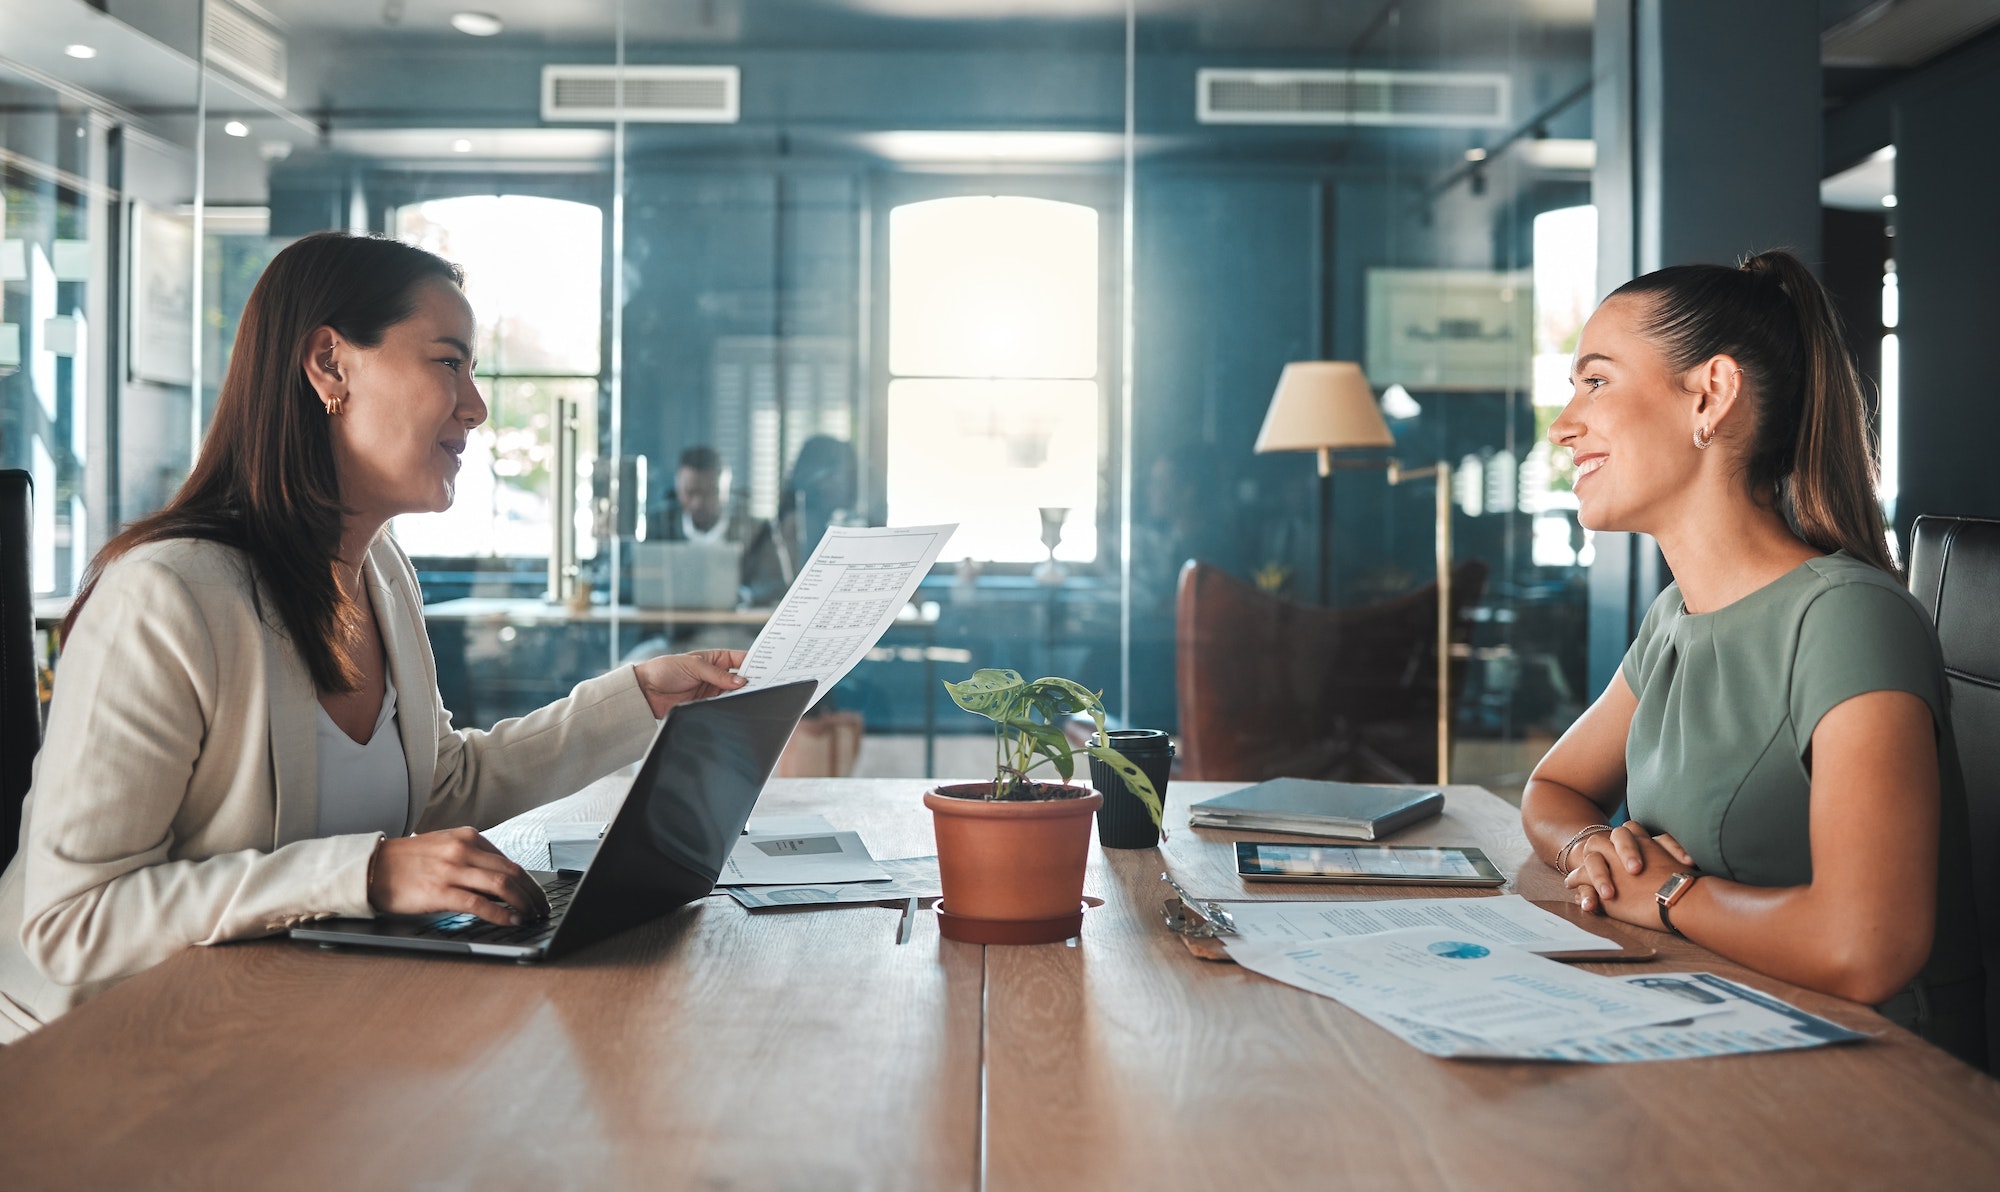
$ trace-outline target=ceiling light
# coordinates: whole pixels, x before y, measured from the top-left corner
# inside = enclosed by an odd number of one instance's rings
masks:
[[[459,32],[476,37],[490,37],[502,32],[504,24],[501,18],[492,14],[472,11],[464,11],[453,14],[450,19],[451,26]]]
[[[458,153],[470,153],[473,148],[473,143],[468,139],[461,138],[453,141],[451,147],[453,152]]]
[[[1898,203],[1897,196],[1893,194],[1883,195],[1881,202],[1882,207],[1887,208],[1895,208]]]
[[[248,137],[250,130],[249,126],[240,120],[230,120],[223,125],[223,130],[227,135],[237,138]]]
[[[80,44],[70,44],[65,47],[65,52],[67,56],[77,59],[91,59],[97,55],[96,49],[88,45]]]
[[[1482,148],[1472,148],[1465,151],[1464,156],[1465,160],[1469,162],[1478,162],[1486,160],[1488,155],[1486,149]]]

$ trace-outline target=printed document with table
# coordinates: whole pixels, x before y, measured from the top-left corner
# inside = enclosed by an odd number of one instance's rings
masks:
[[[862,660],[904,609],[958,526],[954,524],[899,528],[829,527],[737,671],[753,687],[811,679],[818,683],[815,703]]]

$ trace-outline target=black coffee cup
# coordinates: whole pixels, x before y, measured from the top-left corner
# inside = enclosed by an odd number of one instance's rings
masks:
[[[1104,796],[1098,814],[1099,843],[1105,848],[1149,848],[1158,845],[1160,833],[1144,803],[1127,788],[1122,776],[1095,757],[1090,758],[1091,785]],[[1168,733],[1162,729],[1110,730],[1108,744],[1144,772],[1164,804],[1174,750]],[[1102,743],[1094,733],[1089,742],[1094,745]]]

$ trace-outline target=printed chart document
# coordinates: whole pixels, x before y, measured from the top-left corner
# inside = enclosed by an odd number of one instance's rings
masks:
[[[734,847],[715,884],[722,887],[753,885],[790,886],[886,880],[890,876],[871,856],[857,833],[850,831],[771,832],[746,830]]]
[[[1619,978],[1620,982],[1686,998],[1691,1004],[1718,1008],[1718,1012],[1692,1020],[1571,1039],[1525,1054],[1521,1057],[1595,1064],[1690,1058],[1795,1049],[1865,1040],[1869,1037],[1803,1011],[1783,1001],[1710,973],[1676,973]]]
[[[738,673],[748,681],[745,689],[810,679],[817,681],[816,703],[868,653],[906,605],[958,526],[953,524],[902,528],[829,527],[775,612],[752,645]]]
[[[726,892],[742,906],[753,909],[780,906],[814,906],[901,901],[911,898],[926,900],[940,897],[941,889],[936,856],[878,860],[876,864],[890,875],[888,880],[826,885],[732,887]]]
[[[1315,939],[1361,935],[1418,927],[1438,927],[1469,935],[1480,943],[1509,945],[1533,952],[1621,951],[1621,944],[1583,929],[1535,905],[1517,894],[1492,897],[1329,902],[1243,902],[1222,904],[1242,939]]]
[[[1570,1040],[1718,1013],[1722,1005],[1697,1005],[1681,996],[1583,972],[1510,946],[1480,943],[1475,936],[1448,928],[1422,927],[1359,936],[1314,940],[1224,940],[1229,954],[1243,967],[1299,988],[1333,998],[1409,1040],[1412,1026],[1441,1030],[1464,1039],[1464,1046],[1445,1055],[1508,1057]]]

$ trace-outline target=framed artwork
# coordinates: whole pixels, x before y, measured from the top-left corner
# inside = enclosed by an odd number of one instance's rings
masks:
[[[1367,376],[1374,386],[1401,384],[1414,391],[1490,391],[1529,387],[1533,320],[1532,282],[1529,271],[1370,269],[1367,275]]]
[[[194,242],[191,219],[135,202],[131,208],[128,367],[132,380],[187,387],[193,380],[194,324],[193,295]]]

